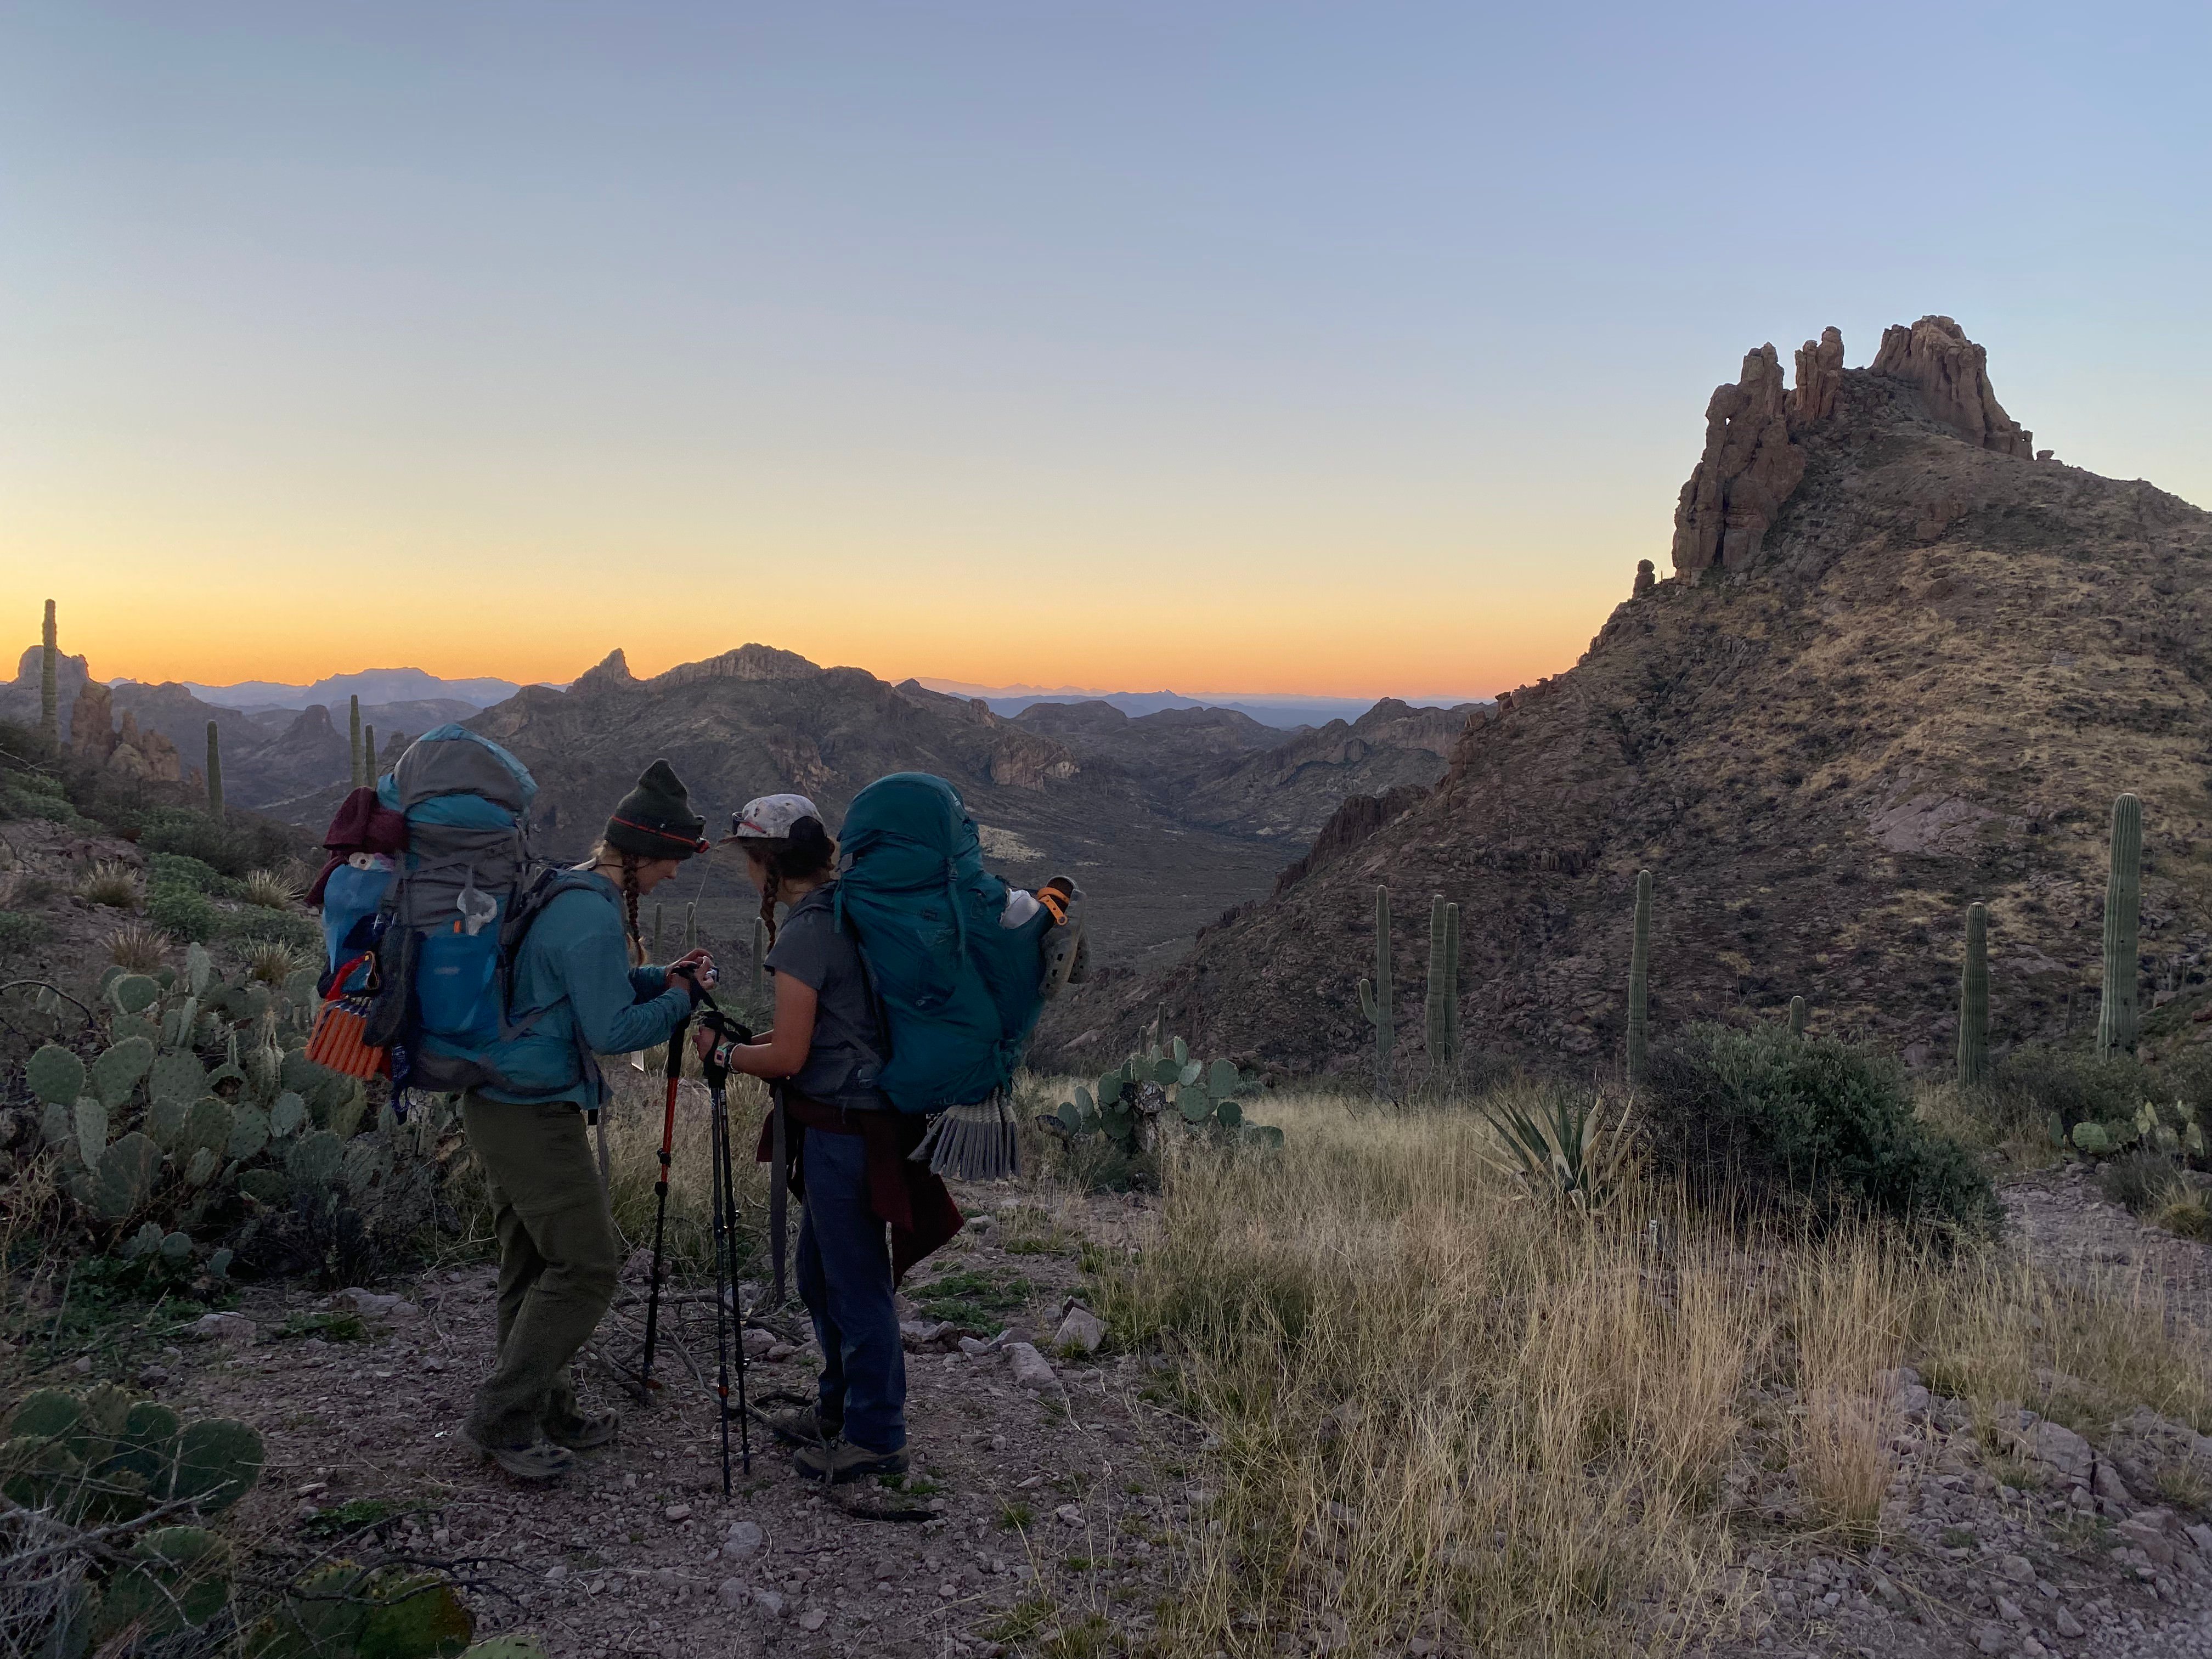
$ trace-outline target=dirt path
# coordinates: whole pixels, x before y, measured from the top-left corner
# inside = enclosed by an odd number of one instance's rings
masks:
[[[1198,1437],[1143,1398],[1148,1370],[1133,1358],[1056,1360],[1054,1383],[1039,1391],[1018,1386],[1004,1350],[982,1356],[908,1344],[913,1474],[905,1494],[871,1491],[870,1500],[929,1514],[925,1522],[857,1520],[792,1477],[787,1455],[756,1438],[753,1477],[724,1499],[711,1398],[671,1359],[669,1400],[642,1411],[601,1381],[586,1391],[624,1410],[621,1442],[552,1490],[523,1488],[482,1463],[456,1433],[492,1344],[492,1273],[473,1266],[392,1286],[412,1304],[368,1316],[363,1338],[336,1342],[273,1334],[328,1299],[283,1287],[250,1292],[241,1306],[261,1334],[228,1356],[200,1352],[177,1381],[179,1407],[237,1414],[263,1427],[270,1464],[245,1519],[290,1526],[368,1499],[421,1511],[384,1525],[386,1540],[471,1560],[481,1632],[521,1626],[539,1631],[556,1656],[856,1653],[928,1656],[994,1651],[1050,1607],[1140,1632],[1170,1585],[1160,1543],[1182,1530],[1181,1485],[1163,1470]],[[996,1212],[1006,1189],[962,1194],[963,1209],[991,1217],[915,1273],[907,1288],[925,1304],[949,1279],[955,1297],[1006,1301],[1013,1334],[1049,1346],[1060,1302],[1079,1285],[1077,1237],[1109,1239],[1129,1230],[1128,1206],[1109,1200],[1072,1204],[1057,1218],[1030,1206]],[[813,1369],[781,1344],[750,1370],[753,1391],[803,1389]],[[674,1330],[712,1380],[711,1297],[683,1305]],[[629,1283],[617,1308],[626,1319],[641,1316],[641,1285]]]

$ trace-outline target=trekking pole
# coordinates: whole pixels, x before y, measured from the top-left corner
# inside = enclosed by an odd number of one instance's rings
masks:
[[[678,1085],[681,1075],[684,1040],[690,1019],[688,1012],[669,1035],[666,1049],[664,1130],[659,1150],[659,1169],[655,1185],[656,1216],[650,1275],[647,1310],[642,1354],[636,1377],[636,1393],[641,1402],[649,1403],[654,1384],[652,1371],[655,1353],[664,1258],[664,1244]]]
[[[750,1477],[750,1464],[743,1304],[737,1290],[734,1255],[735,1200],[732,1152],[726,1104],[727,1071],[709,1057],[702,1068],[710,1095],[710,1197],[716,1273],[717,1392],[725,1498],[731,1494],[729,1349],[733,1337],[736,1351],[738,1412],[743,1472]],[[750,1040],[750,1031],[726,1018],[709,997],[702,996],[708,1007],[701,1022],[714,1037],[732,1042]]]

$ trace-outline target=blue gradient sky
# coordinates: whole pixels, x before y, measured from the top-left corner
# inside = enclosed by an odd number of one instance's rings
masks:
[[[1647,556],[1664,562],[1674,495],[1698,451],[1705,398],[1762,340],[1789,349],[1833,322],[1860,365],[1885,324],[1946,311],[1985,345],[2006,407],[2066,459],[2210,501],[2211,12],[2203,6],[1559,6],[1206,4],[121,6],[77,3],[0,10],[0,560],[24,640],[48,592],[102,674],[293,679],[402,659],[447,673],[567,679],[617,643],[641,672],[756,638],[893,676],[1359,695],[1484,694],[1567,665]]]

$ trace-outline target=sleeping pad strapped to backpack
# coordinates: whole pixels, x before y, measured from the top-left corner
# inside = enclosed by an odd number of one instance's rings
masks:
[[[875,1083],[900,1111],[921,1114],[981,1102],[1007,1088],[1043,1007],[1042,941],[1054,918],[1044,908],[1013,927],[1000,925],[1010,892],[1005,882],[983,868],[977,830],[954,786],[932,775],[903,772],[868,784],[854,799],[841,826],[836,919],[854,935],[866,965],[890,1053]]]

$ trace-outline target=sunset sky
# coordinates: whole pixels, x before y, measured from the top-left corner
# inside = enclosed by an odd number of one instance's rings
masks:
[[[29,644],[46,596],[103,677],[301,680],[374,665],[566,681],[619,644],[642,673],[754,639],[896,678],[1346,696],[1485,695],[1568,665],[1649,556],[1665,565],[1674,496],[1698,450],[1706,396],[1762,340],[1789,351],[1832,322],[1863,365],[1885,324],[1948,312],[1988,348],[1997,395],[2062,459],[2212,503],[2204,400],[2212,380],[2212,10],[2199,4],[1479,5],[1244,1],[859,4],[106,4],[70,0],[0,11],[0,643]]]

